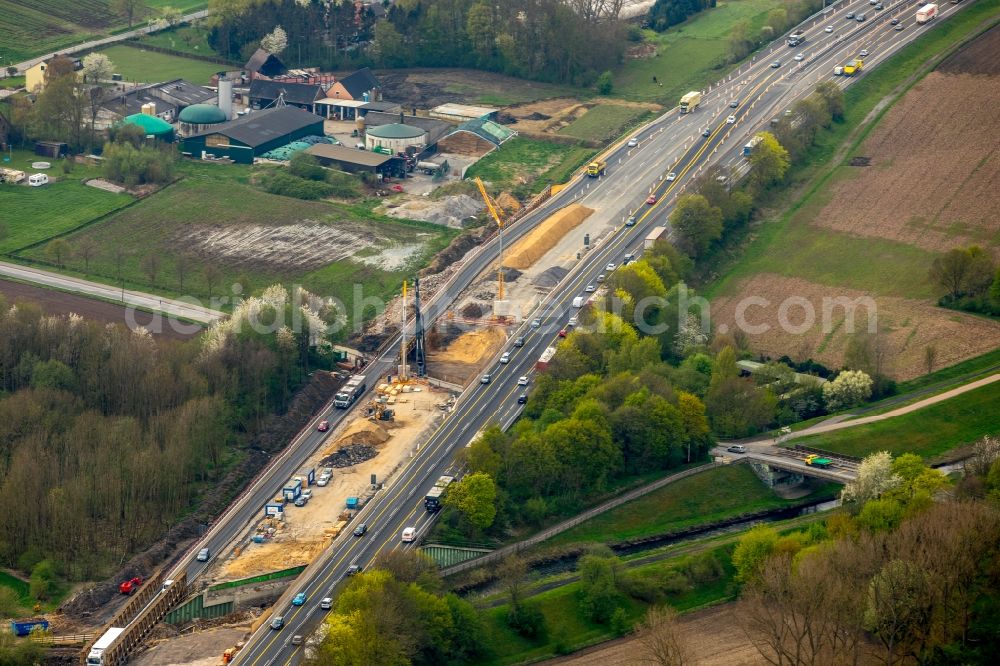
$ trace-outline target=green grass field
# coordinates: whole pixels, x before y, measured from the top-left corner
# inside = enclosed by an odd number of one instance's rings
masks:
[[[532,191],[538,191],[546,184],[566,182],[576,168],[582,165],[596,151],[583,147],[571,146],[523,137],[515,137],[473,165],[467,172],[467,178],[478,176],[500,190],[515,190],[523,183],[535,183]]]
[[[784,500],[764,485],[747,465],[733,465],[709,470],[674,483],[587,521],[551,539],[548,544],[580,543],[585,542],[612,543],[672,532],[764,510],[782,508],[801,503],[805,500]],[[835,494],[834,484],[817,489],[810,497]]]
[[[115,66],[115,72],[120,73],[125,80],[152,83],[182,78],[199,85],[206,85],[213,74],[226,68],[222,65],[168,54],[146,51],[138,47],[123,45],[117,45],[100,51],[111,59]]]
[[[579,118],[560,130],[559,133],[581,139],[605,142],[612,140],[621,135],[625,127],[636,124],[639,120],[650,113],[644,109],[616,104],[599,104],[588,110]]]
[[[191,54],[218,57],[208,42],[209,29],[203,25],[195,26],[182,26],[173,29],[161,31],[150,35],[146,35],[141,38],[141,43]]]
[[[30,606],[30,591],[29,584],[21,579],[0,570],[0,587],[4,587],[13,590],[17,597],[20,604],[26,607]]]
[[[782,5],[781,0],[735,0],[719,2],[716,8],[701,12],[685,22],[662,33],[656,33],[650,30],[645,31],[647,40],[657,46],[658,54],[653,58],[630,59],[615,73],[613,95],[629,99],[662,103],[670,108],[676,105],[681,95],[689,90],[700,89],[710,82],[719,78],[729,68],[723,65],[729,49],[728,40],[731,29],[738,21],[747,20],[753,33],[765,25],[768,11]],[[661,85],[652,82],[655,75]]]
[[[1000,403],[1000,382],[995,382],[925,408],[897,417],[836,432],[797,439],[792,443],[860,457],[879,451],[888,451],[894,455],[905,453],[915,453],[928,458],[934,457],[959,446],[973,442],[986,435],[1000,433],[1000,419],[996,408]]]

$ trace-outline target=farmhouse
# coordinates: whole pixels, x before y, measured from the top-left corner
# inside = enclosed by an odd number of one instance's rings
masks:
[[[366,110],[385,111],[395,111],[399,109],[399,105],[381,102],[381,85],[368,68],[363,68],[341,79],[332,81],[326,91],[325,97],[317,102],[324,109],[318,112],[329,118],[340,120],[352,120],[364,115]]]
[[[263,109],[274,105],[280,97],[286,106],[297,107],[312,112],[317,112],[316,102],[324,98],[323,90],[320,85],[300,83],[288,81],[274,81],[262,79],[254,79],[250,85],[249,96],[250,106],[255,109]]]
[[[351,173],[365,172],[393,176],[402,176],[405,172],[405,161],[401,157],[359,150],[339,145],[321,144],[315,144],[304,151],[313,156],[323,165]]]
[[[438,142],[438,150],[444,152],[476,156],[482,156],[497,148],[510,139],[516,136],[516,132],[492,121],[479,119],[468,121],[460,124]]]
[[[273,149],[309,135],[323,136],[323,119],[305,110],[292,107],[279,107],[252,112],[233,121],[210,126],[204,131],[186,137],[181,143],[181,151],[197,158],[227,158],[241,164],[251,164],[254,158]]]
[[[28,92],[41,92],[44,88],[46,81],[49,64],[56,58],[65,58],[66,56],[58,56],[39,62],[25,70],[25,87]],[[73,70],[79,72],[83,66],[79,58],[71,59]]]

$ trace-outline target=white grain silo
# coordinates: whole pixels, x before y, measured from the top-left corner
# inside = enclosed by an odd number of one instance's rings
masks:
[[[218,80],[218,103],[219,107],[225,114],[227,120],[233,120],[233,80],[221,76]]]

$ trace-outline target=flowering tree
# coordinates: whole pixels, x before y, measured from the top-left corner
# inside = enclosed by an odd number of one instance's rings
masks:
[[[272,54],[277,55],[284,51],[287,46],[287,35],[280,25],[279,25],[269,34],[262,38],[261,43],[262,48]]]
[[[857,405],[868,399],[872,395],[873,379],[866,373],[859,370],[851,370],[840,373],[835,380],[823,385],[823,396],[829,411],[835,411]]]

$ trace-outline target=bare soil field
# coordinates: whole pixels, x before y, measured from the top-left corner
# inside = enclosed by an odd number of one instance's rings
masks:
[[[506,331],[501,327],[497,326],[465,332],[440,351],[427,351],[427,371],[430,376],[464,386],[480,368],[487,358],[498,352],[507,339]]]
[[[683,662],[691,666],[755,666],[767,663],[746,637],[739,625],[732,604],[726,604],[684,615],[679,620],[679,629],[691,656],[690,660]],[[546,665],[563,664],[567,666],[630,666],[640,663],[652,663],[637,639],[630,636],[593,647],[576,654],[547,661]]]
[[[1000,257],[1000,140],[1000,106],[996,105],[1000,95],[1000,28],[994,28],[922,80],[891,108],[856,154],[871,159],[870,167],[841,167],[858,172],[832,186],[832,199],[818,214],[813,224],[857,235],[895,240],[937,252],[977,243]]]
[[[525,80],[488,72],[454,68],[435,68],[427,69],[413,68],[402,70],[381,70],[374,72],[382,84],[385,98],[400,102],[404,108],[414,106],[427,109],[449,102],[502,106],[578,93],[579,89],[570,87]]]
[[[186,339],[196,336],[202,329],[186,323],[173,327],[168,319],[162,315],[127,309],[117,305],[76,295],[6,280],[0,280],[0,292],[10,304],[23,302],[38,305],[45,313],[62,315],[73,313],[94,321],[106,323],[118,323],[130,326],[134,324],[142,326],[155,335],[173,339]]]
[[[954,364],[1000,346],[1000,322],[940,308],[928,301],[898,297],[870,296],[864,292],[814,283],[801,279],[762,272],[739,284],[736,294],[719,298],[713,302],[712,312],[713,324],[721,330],[736,330],[736,312],[740,302],[749,297],[764,298],[769,304],[753,305],[745,310],[744,321],[753,327],[766,325],[769,329],[758,334],[748,333],[751,348],[756,352],[776,358],[786,355],[798,360],[812,358],[831,368],[841,367],[849,338],[844,307],[827,307],[828,316],[824,316],[824,299],[846,298],[852,300],[867,297],[873,298],[878,329],[885,335],[887,374],[897,380],[911,379],[927,372],[924,362],[925,348],[933,345],[937,351],[936,369]],[[868,325],[868,307],[859,302],[854,311],[854,331],[864,331]],[[815,315],[812,325],[804,326],[809,311]],[[789,326],[781,326],[782,314]],[[786,311],[782,310],[782,302],[787,302]],[[797,302],[785,301],[793,296]]]

